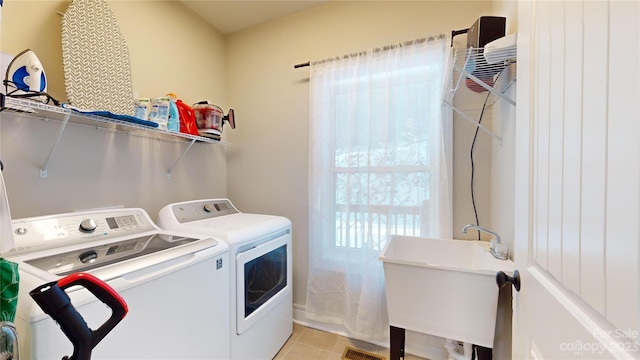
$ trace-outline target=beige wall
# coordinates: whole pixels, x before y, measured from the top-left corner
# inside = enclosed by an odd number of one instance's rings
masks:
[[[121,205],[146,209],[155,220],[159,209],[167,203],[191,199],[226,196],[226,146],[196,143],[176,167],[170,180],[166,178],[166,172],[179,158],[188,145],[185,141],[165,141],[83,126],[69,125],[49,163],[47,180],[38,178],[39,168],[44,164],[56,139],[60,123],[19,116],[3,111],[1,124],[0,157],[5,165],[4,174],[13,217],[17,218],[91,208]],[[207,99],[226,108],[224,36],[180,3],[173,1],[108,1],[128,45],[130,53],[133,87],[142,97],[155,97],[172,91],[188,103]],[[15,54],[26,48],[34,50],[43,64],[48,78],[48,91],[56,98],[65,100],[60,28],[61,16],[55,12],[65,12],[70,1],[28,1],[8,0],[3,5],[0,51]]]
[[[308,166],[308,94],[309,68],[294,69],[292,65],[310,60],[321,59],[354,51],[469,27],[480,15],[491,15],[491,2],[470,1],[372,2],[331,2],[330,3],[233,34],[227,37],[228,98],[231,104],[238,109],[239,128],[229,135],[233,145],[228,152],[229,196],[244,211],[273,213],[290,217],[294,227],[294,303],[304,305],[306,301],[306,283],[308,260],[308,198],[307,194]],[[454,173],[454,226],[457,231],[464,223],[474,222],[468,193],[469,181],[468,151],[472,140],[474,128],[466,123],[454,121]],[[477,153],[478,183],[483,200],[479,207],[486,220],[490,218],[488,193],[490,169],[490,138],[480,134]]]
[[[156,97],[171,91],[190,103],[206,98],[226,109],[224,53],[224,36],[178,1],[107,1],[126,40],[130,53],[133,88],[142,97]],[[59,99],[65,99],[60,32],[62,16],[56,13],[64,13],[71,2],[66,0],[31,1],[7,0],[3,7],[1,50],[6,53],[15,54],[26,48],[34,50],[43,64],[49,79],[49,93]]]

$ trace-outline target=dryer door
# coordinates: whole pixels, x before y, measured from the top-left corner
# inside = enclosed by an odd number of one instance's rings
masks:
[[[291,260],[291,235],[289,231],[276,237],[272,240],[238,253],[236,259],[237,275],[236,280],[237,302],[237,324],[236,328],[238,335],[242,334],[261,318],[268,313],[286,297],[287,293],[291,292],[291,276],[288,265]]]

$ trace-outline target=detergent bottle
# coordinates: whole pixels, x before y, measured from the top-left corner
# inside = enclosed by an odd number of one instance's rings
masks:
[[[178,108],[176,104],[177,96],[172,93],[168,93],[167,96],[170,100],[169,109],[169,120],[168,118],[167,128],[169,131],[180,132],[180,120]]]
[[[198,130],[196,123],[195,114],[193,108],[183,102],[183,101],[179,99],[175,101],[180,115],[180,132],[189,134],[197,136],[199,135]]]
[[[168,123],[170,116],[170,106],[171,100],[167,97],[161,97],[153,100],[148,120],[158,123],[158,129],[168,130]]]

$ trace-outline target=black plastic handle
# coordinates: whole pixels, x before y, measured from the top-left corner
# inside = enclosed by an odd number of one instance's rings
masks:
[[[235,120],[234,110],[229,108],[228,113],[226,116],[223,116],[223,122],[228,122],[232,129],[236,129]]]
[[[85,360],[90,359],[92,349],[91,344],[92,332],[85,321],[72,304],[68,295],[58,286],[57,282],[50,282],[33,289],[29,294],[45,313],[49,315],[60,327],[63,332],[72,343],[74,348],[74,352],[70,359],[76,359]],[[66,355],[63,359],[67,359]]]
[[[513,276],[509,276],[507,275],[502,271],[497,272],[496,275],[496,281],[497,285],[501,288],[505,286],[505,285],[509,283],[513,285],[516,291],[520,291],[521,286],[520,277],[518,270],[515,270]]]
[[[40,286],[32,290],[29,294],[45,313],[58,323],[61,329],[74,346],[74,353],[70,358],[66,356],[62,359],[79,360],[90,360],[92,350],[126,315],[128,308],[123,298],[119,295],[108,285],[94,276],[86,273],[76,273],[63,278],[56,282],[51,282]],[[84,287],[113,310],[111,317],[96,330],[91,330],[82,316],[78,313],[64,289],[76,285]]]

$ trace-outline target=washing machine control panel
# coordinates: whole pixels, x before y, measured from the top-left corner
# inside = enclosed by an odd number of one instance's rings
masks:
[[[217,199],[213,200],[203,200],[173,205],[172,210],[178,222],[183,223],[229,215],[239,213],[239,212],[228,199]]]
[[[113,209],[106,211],[93,211],[63,214],[13,220],[12,225],[15,247],[4,255],[11,256],[68,245],[84,243],[90,241],[108,239],[137,234],[158,230],[145,211],[141,209]]]

